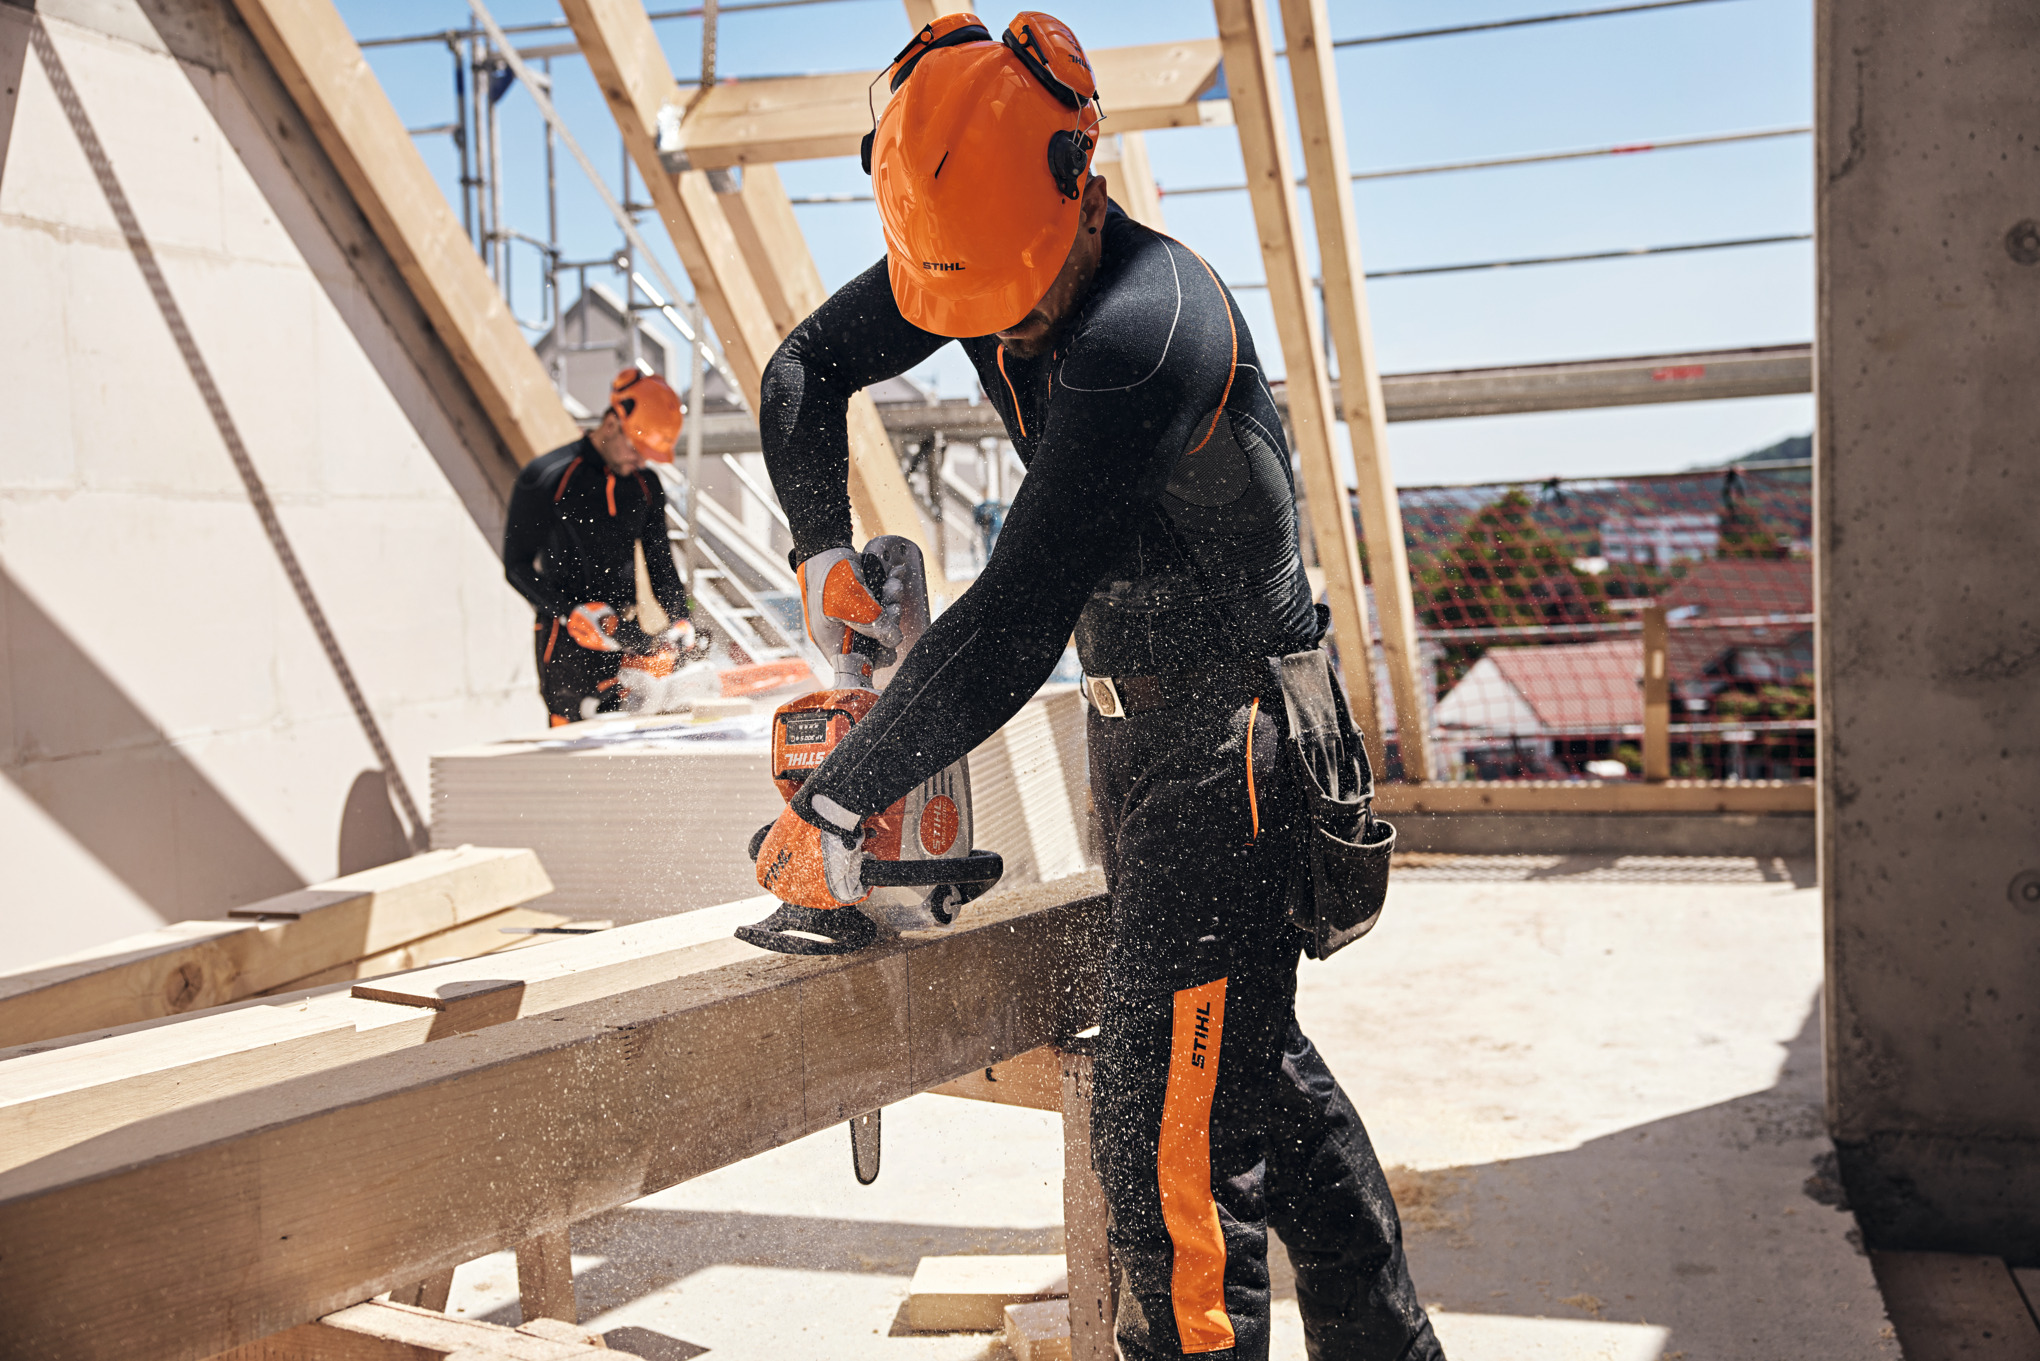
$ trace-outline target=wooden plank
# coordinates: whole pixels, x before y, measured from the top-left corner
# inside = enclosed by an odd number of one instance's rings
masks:
[[[1159,192],[1148,157],[1143,132],[1128,132],[1102,138],[1093,160],[1094,168],[1106,176],[1110,195],[1131,217],[1157,231],[1167,231]]]
[[[1662,782],[1670,778],[1670,683],[1668,663],[1668,622],[1664,604],[1656,601],[1642,611],[1643,637],[1643,674],[1642,679],[1644,727],[1642,751],[1643,776],[1646,781]]]
[[[515,1253],[521,1313],[524,1320],[550,1319],[573,1323],[578,1320],[570,1251],[570,1230],[564,1227],[536,1235],[518,1245]]]
[[[2040,1331],[2014,1277],[2001,1258],[1960,1254],[1880,1251],[1870,1253],[1874,1273],[1906,1361],[2036,1361],[2040,1356]]]
[[[1386,416],[1367,303],[1343,121],[1325,0],[1281,0],[1282,19],[1317,239],[1325,310],[1340,369],[1339,393],[1349,433],[1382,648],[1398,721],[1398,748],[1405,779],[1422,781],[1433,776],[1426,720],[1429,678],[1423,671],[1399,501],[1386,446]]]
[[[876,1066],[871,1046],[895,1043],[841,1008],[864,991],[800,986],[831,972],[877,973],[904,957],[906,987],[887,1004],[907,1009],[914,1086],[932,1086],[1091,1023],[1096,1004],[1095,958],[1107,902],[1075,895],[1088,879],[987,895],[951,929],[915,933],[850,957],[811,959],[763,954],[678,971],[662,983],[171,1112],[0,1174],[0,1243],[36,1243],[36,1251],[0,1254],[0,1353],[54,1360],[145,1355],[172,1361],[209,1356],[587,1217],[840,1121],[832,1105],[817,1110],[807,1101],[806,1052],[833,1046],[845,1072]],[[969,1035],[928,1034],[962,1017],[981,1026]]]
[[[1632,814],[1811,815],[1817,806],[1814,781],[1750,781],[1744,782],[1668,781],[1661,784],[1585,781],[1545,782],[1468,782],[1413,786],[1387,785],[1378,789],[1374,811],[1391,819],[1398,813]]]
[[[1062,1111],[1065,1106],[1061,1061],[1055,1048],[1045,1046],[929,1089],[932,1094],[942,1095],[1035,1109]]]
[[[545,937],[512,955],[494,955],[357,984],[352,995],[335,992],[215,1010],[175,1022],[127,1027],[52,1049],[0,1051],[0,1168],[20,1166],[90,1138],[192,1105],[302,1077],[516,1018],[574,1005],[666,979],[687,967],[748,957],[752,949],[730,938],[735,926],[757,919],[772,902],[769,897],[637,924],[589,937]]]
[[[872,107],[882,110],[891,93],[882,82],[873,87],[876,70],[724,83],[701,97],[688,111],[681,127],[680,148],[696,169],[857,155],[863,137],[872,127]],[[1219,44],[1209,38],[1093,50],[1088,52],[1114,133],[1172,127],[1226,126],[1234,114],[1227,99],[1202,99],[1221,78]]]
[[[340,15],[329,0],[235,0],[236,6],[489,417],[506,448],[520,465],[579,434],[550,381]]]
[[[227,921],[182,923],[0,975],[0,1045],[9,1046],[207,1008],[282,986],[322,970],[379,953],[540,897],[553,887],[530,850],[465,847],[421,855],[238,908]]]
[[[1371,639],[1355,530],[1333,444],[1330,381],[1318,328],[1316,300],[1303,254],[1301,226],[1264,0],[1213,0],[1269,292],[1286,369],[1290,417],[1304,481],[1306,509],[1324,577],[1334,639],[1343,663],[1343,675],[1375,772],[1386,771],[1386,748],[1375,691]]]
[[[738,192],[718,196],[741,251],[759,287],[780,339],[824,302],[828,294],[776,169],[766,163],[744,167]],[[900,466],[890,434],[868,392],[853,395],[847,420],[850,451],[848,489],[862,538],[886,532],[914,540],[932,564],[931,539]],[[947,595],[939,572],[930,587],[933,595]]]
[[[565,915],[526,908],[512,908],[429,935],[390,949],[349,961],[262,991],[257,997],[273,996],[438,964],[523,948],[543,941],[546,937],[506,932],[580,924]]]
[[[1067,1274],[1062,1254],[982,1255],[921,1257],[910,1285],[906,1309],[906,1324],[914,1330],[931,1332],[994,1331],[1002,1328],[1006,1305],[1060,1298],[1068,1294]]]
[[[540,1319],[512,1328],[442,1314],[392,1301],[370,1301],[339,1310],[314,1323],[305,1324],[221,1355],[215,1361],[435,1361],[450,1356],[462,1361],[570,1361],[611,1355],[600,1335],[553,1319]]]

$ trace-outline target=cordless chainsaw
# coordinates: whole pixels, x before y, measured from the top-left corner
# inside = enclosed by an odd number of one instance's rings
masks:
[[[861,883],[872,892],[861,902],[899,925],[949,924],[961,906],[994,886],[1004,871],[999,854],[973,848],[968,758],[960,758],[913,789],[884,812],[864,819],[864,838],[859,848]],[[910,539],[887,535],[872,539],[861,555],[862,578],[874,597],[899,606],[900,642],[892,649],[846,627],[832,651],[833,679],[829,688],[795,698],[777,709],[771,723],[771,775],[782,797],[791,802],[809,775],[875,706],[884,687],[931,621],[922,552]],[[878,924],[855,906],[812,908],[782,902],[766,920],[737,929],[737,938],[776,952],[812,955],[843,954],[867,947],[879,937]],[[773,824],[766,824],[750,839],[749,858],[755,862]]]

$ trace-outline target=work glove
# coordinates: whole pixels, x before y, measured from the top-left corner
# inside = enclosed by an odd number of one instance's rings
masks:
[[[848,652],[846,630],[870,637],[887,649],[896,649],[902,640],[900,617],[907,569],[902,565],[886,576],[876,597],[866,583],[866,577],[878,575],[878,561],[844,547],[821,552],[801,562],[797,570],[806,626],[813,641],[829,657]]]
[[[814,808],[809,800],[797,797],[781,814],[762,843],[755,867],[760,886],[792,906],[827,909],[848,906],[863,901],[871,891],[862,883],[862,819],[826,799],[827,814]]]
[[[577,644],[586,649],[602,652],[620,652],[621,646],[615,636],[620,625],[619,617],[611,607],[603,602],[595,601],[578,606],[563,620],[570,635]]]
[[[689,620],[676,620],[657,635],[655,640],[658,645],[669,645],[684,657],[694,653],[697,645],[697,632]]]

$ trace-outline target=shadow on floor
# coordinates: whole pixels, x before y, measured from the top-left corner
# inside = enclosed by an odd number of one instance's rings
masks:
[[[605,1262],[576,1274],[575,1291],[581,1316],[592,1318],[714,1266],[733,1265],[910,1277],[923,1256],[1060,1253],[1063,1249],[1063,1228],[976,1228],[893,1222],[674,1210],[629,1205],[573,1226],[574,1253],[602,1256]],[[516,1303],[477,1316],[485,1321],[515,1325],[521,1317]]]
[[[1670,1329],[1667,1359],[1723,1361],[1774,1355],[1809,1361],[1899,1357],[1853,1218],[1845,1209],[1822,1119],[1817,998],[1772,1088],[1620,1131],[1561,1152],[1471,1166],[1391,1172],[1420,1297],[1429,1306],[1457,1313],[1649,1324]],[[575,1250],[608,1259],[576,1280],[584,1318],[618,1307],[712,1266],[730,1264],[905,1277],[925,1254],[1057,1252],[1062,1244],[1061,1228],[998,1229],[626,1207],[576,1227]],[[1279,1246],[1270,1253],[1276,1299],[1294,1299],[1293,1274]]]

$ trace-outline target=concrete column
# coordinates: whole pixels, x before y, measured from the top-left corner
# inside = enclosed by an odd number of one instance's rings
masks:
[[[1956,1250],[2040,1260],[2040,550],[2040,59],[2040,7],[2022,0],[1818,0],[1819,435],[1817,444],[1823,884],[1828,918],[1827,1066],[1830,1119],[1854,1207],[1872,1246]]]

